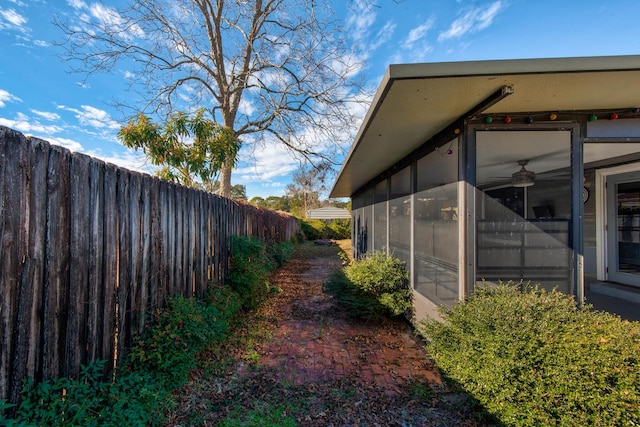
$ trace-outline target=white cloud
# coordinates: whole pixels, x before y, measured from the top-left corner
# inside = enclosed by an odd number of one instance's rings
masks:
[[[286,177],[299,168],[299,163],[284,146],[276,142],[267,142],[264,146],[256,147],[252,153],[241,152],[241,158],[246,166],[235,168],[234,173],[237,178],[242,184],[249,183],[260,183],[270,185],[277,181],[277,179]]]
[[[78,142],[72,139],[67,138],[53,137],[46,137],[46,139],[50,144],[60,146],[65,148],[73,152],[80,152],[83,150],[83,146]]]
[[[246,99],[246,97],[243,97],[240,102],[239,107],[239,112],[248,116],[250,116],[257,110],[251,101]]]
[[[21,15],[13,9],[0,9],[0,30],[17,30],[22,32],[26,32],[29,30],[24,26],[27,22],[27,18]]]
[[[84,1],[80,0],[67,0],[67,2],[72,8],[77,9],[87,9],[88,7],[86,3]]]
[[[135,77],[135,73],[129,71],[125,71],[124,74],[124,78],[128,80],[133,79]]]
[[[492,3],[485,8],[478,7],[470,9],[462,16],[454,21],[449,28],[438,36],[438,41],[443,41],[454,38],[459,38],[465,35],[474,33],[484,29],[491,25],[494,19],[500,11],[504,9],[507,5],[501,0],[499,0]]]
[[[61,118],[60,117],[57,113],[47,112],[31,109],[30,111],[35,114],[48,120],[51,121],[59,120]]]
[[[410,49],[417,43],[421,41],[426,37],[428,33],[433,27],[435,20],[434,18],[430,18],[428,21],[412,29],[403,43],[403,47],[406,49]]]
[[[0,107],[5,107],[7,101],[8,102],[20,102],[23,101],[19,98],[13,95],[7,91],[0,89]]]
[[[43,40],[34,40],[33,44],[34,43],[36,46],[43,47],[47,47],[51,45],[47,42]]]
[[[103,25],[112,29],[115,28],[120,28],[121,33],[126,40],[130,40],[136,37],[140,37],[144,36],[144,32],[137,24],[127,25],[126,21],[115,9],[107,7],[100,3],[94,3],[89,6],[90,14],[99,21]]]
[[[347,18],[346,24],[349,31],[354,39],[359,40],[366,38],[376,19],[376,14],[373,10],[373,6],[366,0],[355,0],[353,4],[353,9]]]
[[[120,124],[111,118],[108,112],[88,105],[82,105],[80,110],[62,105],[57,108],[74,113],[80,124],[84,126],[87,126],[99,129],[120,129]]]
[[[59,133],[63,129],[55,125],[43,125],[37,120],[31,118],[22,113],[18,113],[14,120],[10,119],[0,118],[0,125],[5,126],[23,133],[36,136],[45,139],[49,137],[53,134]]]
[[[86,153],[91,156],[112,164],[131,170],[152,174],[156,167],[150,165],[148,159],[142,153],[131,149],[127,149],[120,153],[115,153],[107,154],[98,150],[91,150]]]

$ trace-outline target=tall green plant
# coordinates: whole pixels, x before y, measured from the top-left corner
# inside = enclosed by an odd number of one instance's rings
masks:
[[[226,284],[236,291],[240,298],[242,305],[249,308],[255,308],[266,296],[269,289],[268,277],[274,266],[274,262],[269,256],[266,249],[266,245],[258,239],[248,236],[232,236],[230,243],[231,264],[229,273],[226,279]]]

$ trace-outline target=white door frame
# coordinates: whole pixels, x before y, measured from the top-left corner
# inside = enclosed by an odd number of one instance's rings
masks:
[[[606,221],[607,213],[606,183],[608,175],[615,175],[624,173],[640,171],[640,162],[630,164],[596,170],[595,180],[596,188],[596,236],[597,258],[597,279],[604,281],[608,280],[608,274],[606,269],[608,256]]]

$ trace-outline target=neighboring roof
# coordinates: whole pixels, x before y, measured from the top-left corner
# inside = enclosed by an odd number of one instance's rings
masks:
[[[346,209],[339,208],[335,207],[325,207],[316,209],[309,210],[306,217],[313,219],[347,219],[351,218],[351,213]]]
[[[507,60],[390,65],[382,81],[331,192],[329,197],[350,197],[361,187],[383,172],[458,119],[503,86],[513,87],[513,93],[487,109],[482,113],[520,113],[540,111],[566,111],[599,110],[640,107],[640,56],[599,57]]]

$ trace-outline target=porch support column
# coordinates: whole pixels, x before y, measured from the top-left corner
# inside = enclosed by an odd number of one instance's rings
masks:
[[[583,306],[584,300],[584,204],[582,198],[582,192],[584,184],[584,168],[583,153],[582,128],[576,126],[572,128],[571,139],[571,167],[572,173],[571,190],[572,198],[571,213],[572,229],[570,246],[573,251],[573,292],[579,306]]]

